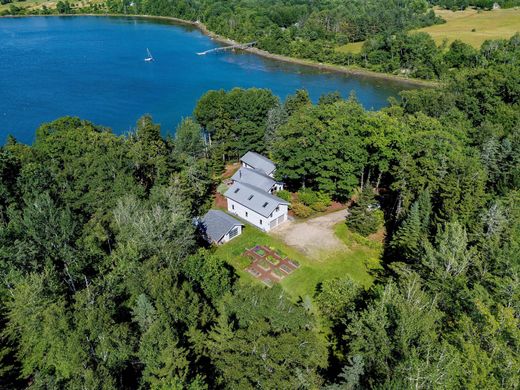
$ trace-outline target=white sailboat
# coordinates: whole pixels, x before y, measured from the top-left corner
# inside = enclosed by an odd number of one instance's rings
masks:
[[[148,57],[147,57],[143,60],[146,62],[150,62],[154,60],[154,59],[151,53],[147,47],[146,51],[147,50]]]

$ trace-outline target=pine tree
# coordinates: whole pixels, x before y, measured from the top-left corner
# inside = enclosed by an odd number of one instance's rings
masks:
[[[423,251],[423,242],[427,239],[427,235],[430,222],[431,208],[431,203],[429,191],[423,191],[412,205],[408,214],[394,236],[391,245],[397,251],[399,256],[404,260],[409,261],[418,259]]]
[[[351,209],[346,221],[347,226],[353,231],[362,235],[367,236],[376,232],[382,224],[383,220],[383,216],[381,211],[374,208],[377,203],[375,199],[373,188],[367,185],[354,205]]]

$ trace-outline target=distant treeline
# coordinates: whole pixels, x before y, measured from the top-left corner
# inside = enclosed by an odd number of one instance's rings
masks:
[[[520,5],[520,0],[430,0],[430,4],[440,6],[440,7],[456,11],[457,10],[463,10],[469,7],[474,7],[487,10],[493,9],[494,5],[496,4],[502,8],[511,8]]]

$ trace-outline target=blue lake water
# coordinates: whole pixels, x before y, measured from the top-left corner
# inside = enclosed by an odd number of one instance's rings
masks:
[[[207,90],[256,87],[270,89],[282,99],[301,88],[307,89],[315,102],[324,93],[338,91],[345,97],[353,90],[365,108],[377,109],[387,105],[387,98],[396,95],[405,85],[384,80],[321,71],[311,68],[272,60],[248,53],[222,52],[201,56],[195,54],[220,45],[195,28],[147,19],[102,17],[29,17],[0,19],[0,144],[4,143],[7,134],[12,134],[21,142],[32,143],[35,129],[42,123],[67,115],[77,116],[111,128],[118,134],[128,132],[142,114],[149,113],[162,127],[163,133],[173,132],[180,119],[190,115],[197,101]],[[149,63],[144,61],[148,47],[156,60]]]

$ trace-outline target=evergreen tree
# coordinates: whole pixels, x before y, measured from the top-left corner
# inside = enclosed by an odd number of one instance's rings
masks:
[[[353,231],[362,235],[367,236],[376,232],[382,226],[383,220],[382,212],[379,209],[379,205],[376,200],[373,188],[370,186],[366,186],[360,194],[358,198],[350,209],[346,221],[347,226]]]
[[[420,194],[418,198],[412,205],[407,215],[393,237],[391,245],[396,251],[397,256],[402,257],[404,260],[411,261],[419,259],[424,250],[424,244],[428,237],[430,222],[431,208],[431,204],[429,191],[425,191]]]

